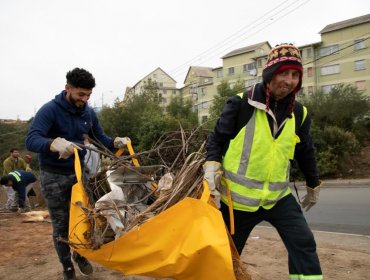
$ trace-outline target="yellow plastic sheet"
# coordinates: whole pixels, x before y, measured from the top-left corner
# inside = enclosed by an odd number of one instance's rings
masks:
[[[133,229],[116,240],[105,244],[97,250],[82,248],[74,249],[79,253],[89,259],[104,266],[121,272],[125,275],[143,275],[160,278],[168,277],[181,280],[224,279],[231,280],[235,279],[233,269],[231,253],[227,232],[220,212],[209,204],[207,202],[210,194],[207,188],[200,199],[186,198],[138,227]],[[81,177],[81,167],[77,152],[75,149],[75,169],[78,182],[73,186],[70,213],[69,240],[73,243],[87,243],[84,234],[90,226],[85,220],[85,215],[81,208],[74,204],[78,202],[87,207],[88,200],[83,188]]]

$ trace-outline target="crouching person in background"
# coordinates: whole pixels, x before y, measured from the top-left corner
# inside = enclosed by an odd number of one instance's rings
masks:
[[[29,202],[27,196],[28,192],[32,189],[37,179],[34,174],[28,171],[20,170],[16,170],[4,175],[1,179],[1,184],[5,186],[13,189],[18,195],[18,212],[22,213],[27,212],[31,210]]]

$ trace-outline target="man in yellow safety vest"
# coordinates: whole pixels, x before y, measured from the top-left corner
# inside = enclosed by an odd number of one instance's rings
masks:
[[[289,255],[289,279],[305,279],[316,280],[323,279],[314,237],[303,215],[301,208],[292,194],[289,185],[290,161],[295,159],[306,179],[307,193],[303,199],[302,206],[307,211],[317,202],[321,183],[319,179],[312,140],[309,132],[310,120],[305,107],[295,100],[295,96],[301,90],[303,70],[299,49],[290,44],[281,44],[272,49],[262,73],[262,82],[254,85],[252,89],[233,97],[229,98],[218,121],[208,140],[206,161],[203,167],[208,184],[212,194],[221,199],[220,209],[227,225],[229,225],[229,207],[233,209],[235,228],[233,239],[240,255],[252,229],[262,221],[268,221],[276,228],[286,247]],[[220,184],[221,173],[225,179],[224,183]],[[227,192],[230,192],[231,202],[228,202]]]

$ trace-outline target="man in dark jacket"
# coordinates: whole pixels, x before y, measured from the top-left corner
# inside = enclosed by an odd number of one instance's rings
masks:
[[[294,45],[284,44],[272,49],[262,73],[263,82],[255,85],[252,90],[229,99],[209,138],[207,149],[207,157],[204,166],[205,178],[213,195],[221,199],[221,209],[226,225],[230,224],[229,211],[233,212],[235,224],[235,233],[233,237],[237,250],[241,253],[252,229],[263,220],[270,222],[278,231],[289,253],[289,269],[290,279],[323,279],[316,248],[314,237],[303,215],[301,208],[293,196],[289,186],[290,161],[295,158],[306,179],[307,193],[302,202],[302,207],[308,210],[317,202],[321,183],[318,174],[312,141],[309,133],[310,121],[306,108],[294,99],[301,88],[303,69],[299,50]],[[220,184],[221,173],[225,180]]]
[[[73,260],[82,274],[87,275],[93,272],[92,266],[86,259],[75,252],[72,253],[72,260],[69,245],[64,240],[68,240],[69,214],[72,187],[76,181],[74,166],[74,148],[78,148],[79,156],[83,160],[86,151],[77,147],[74,143],[83,144],[85,134],[111,149],[124,147],[130,141],[128,137],[117,137],[113,139],[105,135],[92,108],[87,104],[95,84],[95,80],[91,73],[83,69],[76,68],[67,73],[65,89],[52,100],[42,106],[36,115],[26,138],[26,146],[28,150],[39,153],[41,189],[47,203],[53,227],[53,240],[59,259],[63,266],[64,279],[75,279],[75,271],[72,262]]]
[[[1,184],[7,187],[11,187],[18,195],[18,203],[19,207],[18,212],[22,213],[30,211],[30,206],[28,201],[27,203],[27,195],[29,191],[33,188],[34,184],[37,180],[33,173],[28,171],[20,170],[14,170],[1,178]]]

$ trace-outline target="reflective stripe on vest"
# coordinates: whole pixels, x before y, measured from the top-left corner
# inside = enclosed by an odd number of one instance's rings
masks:
[[[12,171],[14,172],[10,172],[9,175],[13,176],[16,180],[18,182],[22,181],[21,180],[21,174],[17,171]]]
[[[236,137],[231,142],[223,160],[224,175],[230,187],[233,204],[234,209],[254,212],[261,206],[267,209],[272,208],[277,201],[290,193],[289,183],[290,159],[293,159],[295,146],[299,142],[299,138],[295,133],[295,124],[294,113],[292,118],[286,120],[284,125],[278,138],[274,139],[272,136],[265,111],[256,109],[245,127],[241,129]],[[221,199],[227,204],[226,191],[225,187],[221,187]]]

